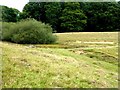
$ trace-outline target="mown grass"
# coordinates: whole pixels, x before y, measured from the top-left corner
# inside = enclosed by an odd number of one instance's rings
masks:
[[[114,43],[118,42],[118,32],[78,32],[74,33],[56,33],[57,36],[59,36],[59,38],[58,42],[64,43],[67,42],[74,41],[72,42],[79,41],[84,41],[82,42],[87,41],[93,41],[93,42],[97,41],[112,42],[116,42]]]
[[[89,44],[85,46],[81,47],[80,43],[79,42],[77,47],[75,43],[77,39],[78,41],[82,40],[84,42],[88,41],[92,41],[93,38],[85,38],[86,37],[82,34],[84,33],[79,33],[78,38],[75,38],[77,33],[75,34],[69,34],[70,39],[66,37],[69,35],[67,34],[57,34],[58,38],[59,38],[58,43],[59,44],[49,45],[21,45],[5,42],[3,42],[1,46],[3,53],[3,61],[2,59],[3,65],[3,88],[53,88],[57,87],[72,88],[117,88],[118,86],[118,65],[117,58],[118,60],[117,43],[117,36],[116,38],[117,33],[111,33],[107,32],[109,33],[95,33],[90,34],[92,37],[94,36],[93,42],[97,36],[97,41],[102,41],[103,39],[107,42],[110,41],[115,43],[111,45],[106,44],[102,45],[102,46],[98,44],[93,44],[92,48]],[[111,37],[107,37],[106,35],[111,35]],[[83,34],[88,35],[89,37],[89,33]],[[70,42],[72,44],[74,45],[69,45]]]

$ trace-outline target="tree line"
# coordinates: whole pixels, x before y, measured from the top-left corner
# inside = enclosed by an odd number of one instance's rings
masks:
[[[95,31],[93,32],[106,31],[118,31],[120,30],[119,26],[120,28],[120,2],[28,2],[24,7],[22,12],[20,12],[16,9],[5,7],[7,6],[2,6],[2,21],[7,22],[15,22],[19,21],[23,19],[29,18],[33,18],[44,23],[51,25],[52,29],[53,27],[53,32],[80,32],[84,31],[89,32]]]

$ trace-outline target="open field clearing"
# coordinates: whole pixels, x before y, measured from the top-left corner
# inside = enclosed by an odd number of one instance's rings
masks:
[[[76,32],[72,33],[58,33],[55,35],[59,36],[59,41],[62,43],[70,41],[76,41],[91,42],[99,42],[97,41],[102,42],[116,42],[114,43],[118,42],[118,32]]]
[[[57,33],[58,39],[57,44],[42,45],[38,44],[34,45],[24,45],[16,44],[5,42],[0,42],[0,46],[2,49],[2,62],[3,68],[2,66],[3,71],[2,76],[3,74],[3,88],[24,88],[22,87],[31,88],[53,88],[57,87],[68,88],[117,88],[118,86],[118,33],[116,32],[101,32],[103,33],[95,32],[82,32],[80,33]]]

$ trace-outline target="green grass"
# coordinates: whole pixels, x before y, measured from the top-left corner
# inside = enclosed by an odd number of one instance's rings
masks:
[[[49,45],[35,45],[31,46],[27,45],[21,45],[5,42],[1,43],[1,46],[0,46],[3,50],[3,55],[2,59],[3,67],[3,88],[53,88],[57,87],[72,88],[117,88],[118,86],[118,63],[117,61],[118,57],[117,36],[117,32],[97,33],[98,32],[94,33],[76,33],[56,34],[59,38],[57,42],[59,44]],[[115,42],[112,44],[104,44],[94,43],[90,44],[80,43],[73,43],[77,41],[88,42],[96,41],[99,42],[103,41],[110,42]]]
[[[82,42],[87,41],[95,41],[93,42],[98,41],[103,41],[112,42],[116,42],[114,43],[118,42],[118,32],[77,32],[75,33],[58,33],[55,35],[59,36],[59,42],[63,43],[73,41],[71,42],[80,41],[84,41]]]

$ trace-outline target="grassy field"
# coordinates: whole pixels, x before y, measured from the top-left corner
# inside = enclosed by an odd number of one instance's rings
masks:
[[[36,45],[21,45],[5,42],[1,42],[0,48],[1,46],[2,50],[2,62],[3,68],[2,66],[3,71],[2,75],[3,79],[3,88],[24,88],[22,87],[31,88],[54,88],[58,87],[58,88],[62,87],[67,88],[117,88],[118,86],[118,37],[118,33],[116,32],[83,32],[79,33],[57,33],[58,39],[57,43],[52,45],[42,45],[38,44]]]

